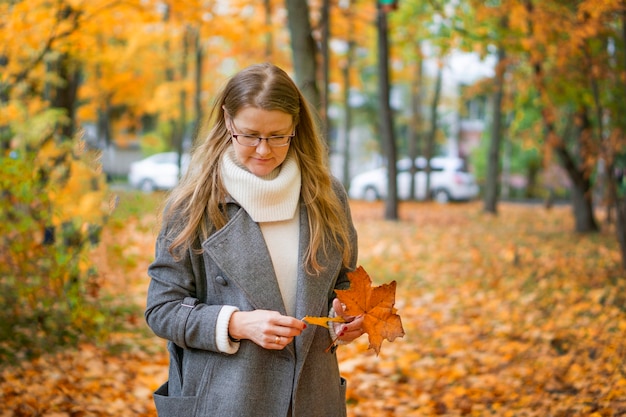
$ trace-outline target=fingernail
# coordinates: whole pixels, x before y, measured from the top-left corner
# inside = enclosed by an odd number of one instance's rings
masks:
[[[343,336],[345,332],[343,329],[339,334],[338,336]]]
[[[306,323],[304,323],[304,325],[303,329],[306,329],[307,327]]]

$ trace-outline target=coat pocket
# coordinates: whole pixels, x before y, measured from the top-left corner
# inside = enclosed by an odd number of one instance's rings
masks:
[[[347,381],[345,378],[341,377],[340,378],[340,392],[344,399],[346,398],[347,388]]]
[[[154,400],[157,411],[158,417],[169,417],[194,416],[197,403],[197,397],[175,397],[169,396],[169,382],[166,382],[154,392]]]

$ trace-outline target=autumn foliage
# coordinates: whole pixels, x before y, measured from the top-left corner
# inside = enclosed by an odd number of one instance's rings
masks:
[[[100,234],[111,209],[107,201],[108,189],[95,155],[85,151],[80,141],[58,143],[50,136],[45,139],[31,139],[9,154],[0,155],[0,277],[0,345],[0,362],[36,356],[56,345],[61,346],[87,336],[97,339],[107,325],[107,311],[100,303],[94,266],[89,257],[90,252],[99,241]]]
[[[626,290],[617,247],[609,229],[596,236],[571,235],[571,209],[559,206],[547,211],[539,206],[503,204],[501,217],[484,216],[479,203],[448,205],[403,203],[400,222],[382,221],[382,204],[353,203],[353,213],[359,234],[360,262],[377,285],[397,280],[396,303],[406,335],[384,345],[378,356],[371,350],[366,336],[337,349],[342,374],[348,379],[348,416],[621,416],[626,412]],[[102,344],[84,344],[3,369],[0,375],[1,416],[155,416],[151,394],[167,377],[165,342],[149,334],[139,311],[125,333],[115,332]],[[139,210],[150,197],[121,194],[117,213],[103,232],[103,245],[92,253],[104,293],[112,295],[118,302],[143,308],[148,279],[144,272],[152,257],[156,229],[156,211]]]

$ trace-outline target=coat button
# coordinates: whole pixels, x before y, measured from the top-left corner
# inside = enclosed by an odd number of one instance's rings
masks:
[[[221,285],[226,286],[227,284],[227,283],[226,279],[221,276],[217,276],[215,279],[216,282]]]

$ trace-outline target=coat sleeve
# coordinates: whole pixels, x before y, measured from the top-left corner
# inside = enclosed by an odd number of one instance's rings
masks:
[[[200,302],[196,290],[196,283],[192,265],[193,260],[190,251],[185,251],[185,256],[180,259],[175,259],[168,251],[170,243],[165,236],[164,228],[157,239],[155,253],[155,259],[148,269],[148,274],[151,279],[148,290],[145,317],[148,325],[156,335],[171,341],[183,348],[192,348],[215,351],[219,351],[216,341],[216,324],[223,305],[208,305]]]

